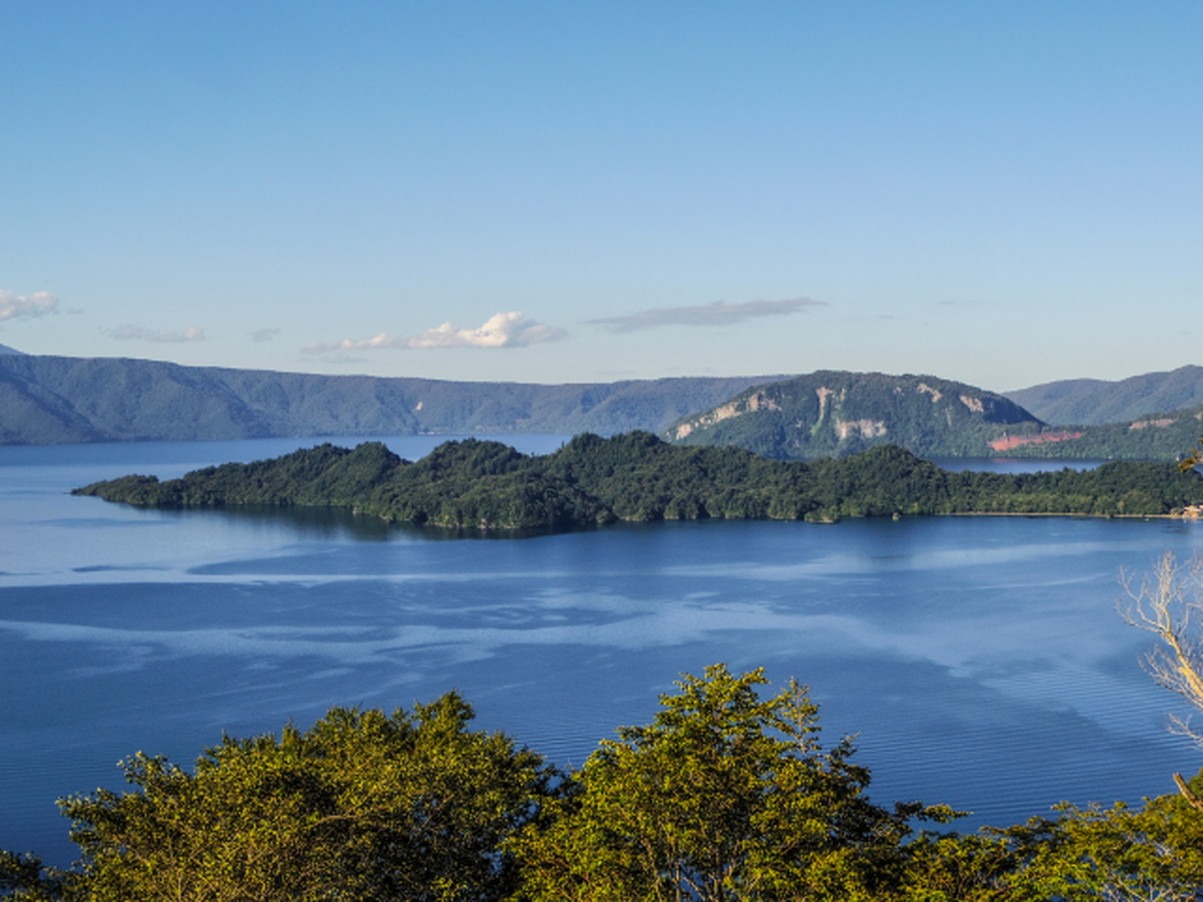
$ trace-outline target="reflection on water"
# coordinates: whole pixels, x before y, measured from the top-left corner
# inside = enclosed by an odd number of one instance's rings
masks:
[[[794,676],[811,685],[830,738],[854,731],[878,801],[920,798],[977,811],[969,825],[1020,821],[1061,799],[1108,801],[1172,791],[1171,771],[1197,769],[1197,753],[1163,729],[1173,698],[1152,685],[1137,663],[1147,638],[1125,626],[1115,612],[1118,567],[1145,570],[1165,547],[1186,555],[1198,545],[1198,523],[1035,518],[957,518],[839,523],[667,523],[509,541],[437,541],[429,534],[339,512],[311,510],[143,511],[65,494],[74,485],[134,469],[109,447],[94,468],[78,446],[42,464],[9,461],[0,448],[0,646],[5,692],[0,747],[0,790],[7,802],[0,847],[37,849],[62,862],[72,854],[51,802],[55,796],[121,782],[112,762],[139,749],[186,763],[223,734],[249,735],[313,720],[333,703],[396,707],[458,687],[477,708],[480,726],[504,729],[564,764],[577,763],[618,724],[646,722],[674,677],[722,660],[739,670],[764,664],[775,682]],[[201,455],[196,447],[172,447],[164,467]],[[205,448],[219,459],[241,459],[247,448]],[[154,448],[123,446],[146,463]]]
[[[385,541],[397,534],[399,527],[387,523],[379,517],[359,515],[347,510],[312,507],[241,506],[221,509],[174,510],[165,512],[168,516],[194,518],[209,517],[227,521],[233,529],[243,526],[253,529],[261,525],[273,530],[284,528],[294,533],[298,539],[305,541],[319,541],[324,540]]]

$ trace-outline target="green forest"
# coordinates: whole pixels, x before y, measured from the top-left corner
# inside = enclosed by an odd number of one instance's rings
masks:
[[[157,507],[321,507],[343,509],[393,522],[448,529],[510,532],[557,531],[596,527],[617,521],[645,522],[678,519],[775,519],[829,522],[846,517],[888,517],[947,514],[1069,514],[1099,516],[1164,516],[1203,501],[1201,477],[1169,463],[1113,462],[1094,469],[1015,474],[947,471],[896,446],[884,445],[846,458],[775,462],[738,448],[673,446],[644,431],[606,438],[580,434],[552,454],[528,457],[501,443],[471,439],[444,443],[418,462],[404,461],[381,443],[365,443],[351,450],[326,444],[267,461],[209,467],[169,481],[136,474],[79,488],[76,493],[137,505]]]
[[[0,852],[0,896],[27,902],[210,900],[811,900],[818,902],[1131,899],[1194,900],[1203,887],[1203,817],[1188,792],[1149,799],[1142,807],[1063,807],[1020,824],[961,835],[947,827],[960,814],[945,805],[908,800],[884,806],[869,798],[870,770],[857,762],[850,738],[823,744],[818,707],[794,680],[766,698],[763,670],[736,675],[720,664],[679,680],[650,724],[618,728],[575,772],[563,772],[504,734],[472,730],[472,707],[455,692],[405,711],[335,708],[305,731],[288,724],[278,733],[243,739],[226,736],[186,770],[165,759],[138,753],[121,763],[131,792],[104,790],[59,800],[81,859],[71,868],[46,867],[33,853]]]

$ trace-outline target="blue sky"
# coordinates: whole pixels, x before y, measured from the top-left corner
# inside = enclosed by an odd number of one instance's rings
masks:
[[[798,373],[822,368],[929,373],[1001,391],[1074,376],[1112,379],[1199,362],[1196,314],[1203,289],[1203,4],[1195,2],[484,3],[60,2],[0,0],[0,116],[0,342],[30,353],[154,358],[199,365],[465,379],[573,382],[684,375]]]

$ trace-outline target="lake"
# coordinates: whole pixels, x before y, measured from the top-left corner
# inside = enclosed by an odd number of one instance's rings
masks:
[[[916,799],[974,811],[959,827],[1020,822],[1063,799],[1112,801],[1173,792],[1172,771],[1196,772],[1203,754],[1165,728],[1177,698],[1152,684],[1138,660],[1151,641],[1116,614],[1121,567],[1141,575],[1165,549],[1187,557],[1199,547],[1203,526],[1195,522],[1007,517],[845,521],[838,524],[709,522],[621,525],[591,532],[518,539],[456,539],[325,512],[146,511],[66,494],[75,486],[132,472],[171,477],[206,464],[274,456],[316,442],[292,440],[0,448],[0,797],[0,848],[31,850],[64,865],[74,857],[55,797],[123,785],[115,762],[140,749],[187,765],[224,733],[246,736],[310,723],[332,705],[403,707],[456,687],[475,706],[479,727],[504,730],[562,765],[577,765],[616,725],[647,722],[676,677],[722,660],[738,671],[763,665],[776,685],[793,676],[812,687],[829,745],[846,733],[857,733],[857,761],[873,770],[872,796],[877,803]],[[442,438],[385,439],[402,457],[419,458]],[[561,436],[510,436],[505,440],[530,453],[555,449]]]

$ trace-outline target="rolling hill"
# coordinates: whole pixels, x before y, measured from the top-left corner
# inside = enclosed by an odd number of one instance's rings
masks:
[[[1013,457],[1051,459],[1176,460],[1194,448],[1203,430],[1203,405],[1100,424],[1049,425],[1009,398],[975,387],[930,376],[892,376],[875,373],[819,372],[763,386],[755,386],[705,412],[679,420],[663,433],[669,440],[688,445],[710,444],[740,447],[777,459],[846,455],[882,444],[895,444],[923,457]],[[1184,386],[1190,381],[1182,370],[1176,380],[1165,380],[1165,397],[1175,396],[1170,383]]]
[[[1096,425],[1135,421],[1166,411],[1179,411],[1203,407],[1203,367],[1191,365],[1168,371],[1143,374],[1116,381],[1089,379],[1062,380],[1007,392],[1006,396],[1045,422],[1055,425]]]
[[[669,428],[665,434],[678,444],[710,444],[739,446],[771,458],[808,458],[855,453],[877,445],[896,444],[924,457],[986,456],[995,453],[989,443],[1010,436],[1036,436],[1045,432],[1044,424],[1021,407],[1004,397],[966,384],[928,376],[822,371],[752,388],[706,412],[681,419]]]

